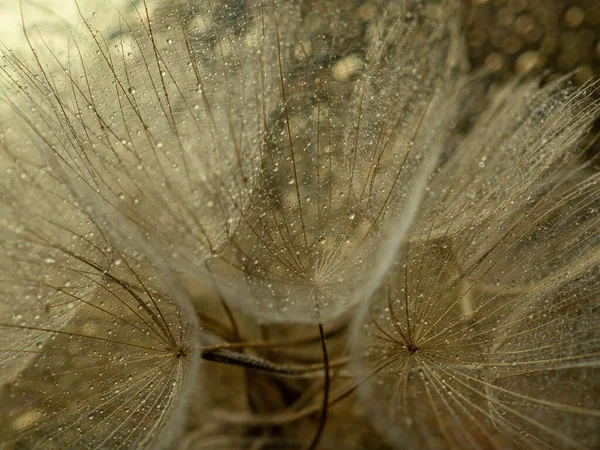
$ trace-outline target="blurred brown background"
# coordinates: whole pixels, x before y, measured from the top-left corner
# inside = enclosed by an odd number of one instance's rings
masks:
[[[600,75],[600,0],[467,0],[466,25],[466,38],[470,60],[473,69],[484,68],[491,72],[496,79],[503,80],[515,75],[543,75],[547,82],[563,75],[572,74],[574,85],[581,85]],[[600,118],[588,138],[590,146],[587,157],[598,157],[600,153],[600,142],[597,137],[600,132]]]
[[[467,42],[471,60],[474,67],[484,67],[501,77],[546,69],[550,69],[553,74],[566,74],[574,71],[574,80],[578,85],[586,82],[594,75],[600,75],[600,1],[596,0],[470,0],[467,21]]]

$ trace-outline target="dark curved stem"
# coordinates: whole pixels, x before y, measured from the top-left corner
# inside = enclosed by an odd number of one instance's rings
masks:
[[[327,420],[329,399],[330,383],[329,362],[329,358],[326,344],[325,335],[322,323],[318,323],[323,355],[324,373],[325,371],[323,402],[319,424],[317,431],[311,443],[308,448],[310,450],[315,450],[322,436],[325,425]]]
[[[218,363],[233,365],[266,372],[276,376],[291,377],[304,377],[308,376],[312,373],[323,370],[326,365],[322,363],[318,364],[300,365],[281,364],[267,360],[257,356],[221,349],[201,351],[201,357],[205,360]],[[332,361],[328,361],[328,369],[348,365],[349,359],[344,357]]]

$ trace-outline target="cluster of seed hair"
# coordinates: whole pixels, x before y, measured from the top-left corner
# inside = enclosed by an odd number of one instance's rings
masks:
[[[453,0],[359,1],[212,0],[156,2],[141,0],[92,12],[80,1],[73,2],[77,25],[64,25],[65,35],[49,37],[28,22],[35,8],[21,3],[22,52],[3,44],[0,53],[0,183],[0,446],[8,448],[138,448],[183,445],[196,448],[298,448],[307,444],[272,434],[256,437],[254,426],[278,426],[320,413],[311,449],[322,441],[329,408],[355,392],[391,448],[593,448],[599,445],[598,358],[600,231],[598,177],[591,162],[584,161],[583,137],[599,111],[594,84],[570,91],[563,79],[540,90],[535,83],[515,83],[482,97],[477,79],[460,80],[461,38],[457,32],[458,6]],[[221,418],[209,405],[210,380],[197,376],[201,359],[311,382],[305,399],[285,413],[260,413],[253,399],[269,389],[248,374],[244,379],[250,415]],[[204,414],[220,425],[248,424],[244,435],[211,436]],[[264,349],[314,344],[320,346],[308,359],[294,353],[270,355]],[[474,101],[486,101],[486,110],[477,118],[464,117]],[[295,336],[296,324],[318,328],[319,337]],[[246,332],[260,328],[260,338],[250,343]],[[283,337],[268,337],[283,325]]]

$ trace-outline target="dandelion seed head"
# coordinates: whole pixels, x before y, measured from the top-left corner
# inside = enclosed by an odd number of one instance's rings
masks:
[[[598,405],[589,394],[598,387],[596,382],[579,387],[581,380],[597,377],[597,306],[599,249],[598,216],[588,214],[598,204],[597,174],[590,174],[578,158],[580,140],[598,113],[598,106],[583,89],[568,97],[551,85],[523,102],[521,93],[505,95],[493,117],[518,132],[520,147],[515,149],[513,134],[487,126],[474,129],[444,162],[429,184],[444,188],[429,190],[395,269],[391,271],[377,298],[356,331],[363,341],[362,352],[367,358],[370,381],[363,395],[375,417],[375,422],[393,443],[409,441],[416,448],[450,448],[464,441],[474,448],[543,444],[568,448],[597,445]],[[497,135],[496,154],[488,153],[488,131]],[[479,179],[480,170],[490,171]],[[526,160],[510,160],[509,155]]]
[[[151,17],[159,6],[129,7],[119,17],[119,9],[90,19],[82,14],[73,33],[77,40],[70,43],[71,52],[65,57],[43,41],[44,55],[33,61],[40,76],[28,77],[21,71],[17,57],[6,50],[6,80],[19,79],[26,91],[17,92],[19,101],[12,99],[13,107],[23,111],[34,104],[43,120],[29,125],[32,134],[45,134],[46,158],[54,160],[78,199],[116,241],[143,248],[148,245],[161,249],[165,255],[177,253],[180,257],[172,262],[185,272],[200,267],[211,253],[220,250],[238,222],[252,186],[261,147],[262,123],[266,110],[261,98],[269,97],[269,74],[259,68],[267,57],[263,49],[272,44],[264,30],[255,29],[253,24],[261,13],[256,5],[247,5],[235,19],[218,19],[206,35],[189,26],[187,15],[175,11],[164,15],[160,21],[152,22]],[[25,92],[44,91],[47,100],[40,102]],[[220,5],[207,6],[207,13],[217,11]],[[206,210],[209,198],[217,207]],[[141,230],[146,237],[145,242],[137,237]],[[228,34],[231,28],[236,28],[236,35]]]
[[[180,396],[188,387],[188,374],[195,372],[198,361],[196,345],[189,344],[197,326],[193,314],[185,313],[185,295],[177,296],[177,291],[160,282],[159,264],[148,262],[148,257],[129,249],[126,256],[101,230],[107,224],[98,222],[88,214],[90,208],[73,195],[61,176],[61,168],[47,161],[45,151],[51,131],[40,129],[39,133],[22,132],[36,128],[26,117],[17,115],[25,128],[15,126],[5,131],[0,142],[0,167],[13,175],[0,179],[0,238],[2,251],[0,258],[0,380],[2,403],[0,431],[2,446],[32,447],[42,442],[53,442],[57,447],[76,446],[136,446],[165,439],[163,430],[168,427],[170,436],[176,435],[181,423],[172,423],[185,402]],[[13,108],[19,100],[15,97],[4,97]]]
[[[288,52],[286,42],[279,42],[280,58],[276,67],[280,74],[280,85],[274,96],[277,101],[261,165],[263,169],[238,229],[220,258],[211,261],[210,266],[219,284],[219,291],[232,303],[266,319],[303,321],[328,320],[345,313],[362,300],[366,300],[387,260],[377,255],[385,250],[378,245],[397,233],[401,235],[411,218],[410,205],[418,194],[412,189],[417,179],[428,171],[443,140],[441,135],[429,134],[429,127],[420,127],[421,120],[431,124],[452,118],[452,103],[442,94],[452,73],[452,18],[447,28],[426,13],[419,16],[417,5],[410,13],[390,7],[375,34],[366,36],[362,53],[353,53],[352,41],[336,41],[337,27],[346,20],[345,10],[335,11],[337,17],[328,21],[311,16],[305,17],[306,29],[301,30],[302,48],[310,41],[310,54],[299,51],[298,46]],[[426,41],[439,50],[423,59],[419,44]],[[375,262],[366,270],[367,261]],[[396,86],[389,92],[385,86]]]

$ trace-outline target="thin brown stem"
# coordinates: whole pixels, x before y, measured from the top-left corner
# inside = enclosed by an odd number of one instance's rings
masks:
[[[323,403],[321,415],[317,431],[311,443],[308,447],[309,450],[314,450],[317,446],[321,438],[327,421],[330,386],[329,359],[324,331],[322,323],[319,323],[318,327],[322,346],[324,370],[324,382]]]

